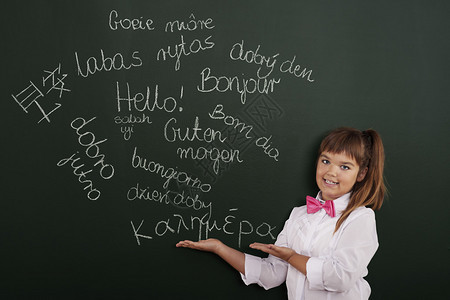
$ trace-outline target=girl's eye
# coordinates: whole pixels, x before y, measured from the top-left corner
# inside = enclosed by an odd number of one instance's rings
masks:
[[[344,165],[340,167],[344,170],[349,170],[350,168],[348,166]]]
[[[324,159],[323,158],[322,163],[327,164],[331,163],[327,160],[325,159]]]

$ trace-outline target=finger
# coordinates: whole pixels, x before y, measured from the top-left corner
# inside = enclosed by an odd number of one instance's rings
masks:
[[[176,247],[186,247],[191,248],[193,246],[193,242],[189,240],[184,240],[186,241],[181,241],[176,244]]]
[[[256,250],[259,250],[269,254],[272,254],[273,250],[270,247],[270,245],[260,244],[256,245],[253,245],[250,247]]]
[[[272,249],[274,245],[270,244],[257,243],[253,243],[249,246],[254,249]]]

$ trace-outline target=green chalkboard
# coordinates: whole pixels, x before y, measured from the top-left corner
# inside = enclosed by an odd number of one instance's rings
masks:
[[[252,241],[273,242],[293,207],[305,204],[305,195],[316,195],[314,168],[318,144],[326,132],[338,126],[376,129],[384,139],[389,197],[376,215],[380,247],[369,266],[368,280],[372,288],[372,299],[440,299],[448,296],[449,221],[446,191],[449,140],[448,37],[450,4],[442,1],[134,1],[11,1],[2,5],[1,48],[1,129],[1,260],[0,297],[4,299],[287,299],[284,286],[267,291],[256,286],[244,286],[237,272],[214,255],[174,247],[178,240],[217,237],[232,247],[257,255],[248,246]]]

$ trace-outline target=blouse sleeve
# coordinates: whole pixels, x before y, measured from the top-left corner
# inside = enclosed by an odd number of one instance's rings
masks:
[[[242,279],[246,285],[255,283],[266,289],[266,290],[280,285],[285,282],[288,269],[288,263],[280,258],[270,255],[266,258],[261,258],[253,255],[245,254],[245,274],[241,274]],[[288,242],[287,233],[290,220],[295,210],[295,208],[290,217],[286,222],[283,229],[278,236],[275,245],[284,247],[288,247]]]
[[[367,275],[367,267],[378,247],[378,242],[376,230],[375,215],[371,209],[364,208],[364,212],[356,217],[350,220],[351,216],[350,214],[347,224],[343,224],[337,232],[337,240],[336,247],[333,247],[328,254],[322,257],[311,257],[307,263],[307,276],[311,290],[324,290],[336,292],[343,292],[348,290],[353,287],[357,280]]]
[[[286,262],[276,257],[270,255],[266,258],[261,258],[253,255],[245,254],[245,275],[241,274],[242,279],[246,285],[255,283],[267,290],[274,287],[278,286],[285,281],[288,266]]]

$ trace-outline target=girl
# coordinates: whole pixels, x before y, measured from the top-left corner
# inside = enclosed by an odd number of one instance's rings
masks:
[[[377,132],[373,130],[360,131],[352,128],[339,128],[328,134],[321,143],[319,150],[316,171],[316,182],[320,190],[316,198],[307,197],[307,205],[294,208],[282,231],[278,236],[275,244],[254,243],[249,246],[269,254],[268,258],[261,258],[240,252],[227,246],[215,238],[197,242],[189,241],[180,241],[177,246],[212,252],[218,255],[240,272],[243,280],[246,284],[256,283],[266,289],[274,287],[286,282],[289,299],[369,299],[370,287],[363,278],[368,274],[367,267],[378,247],[374,210],[381,207],[385,191],[385,186],[383,181],[384,151],[381,139]]]

